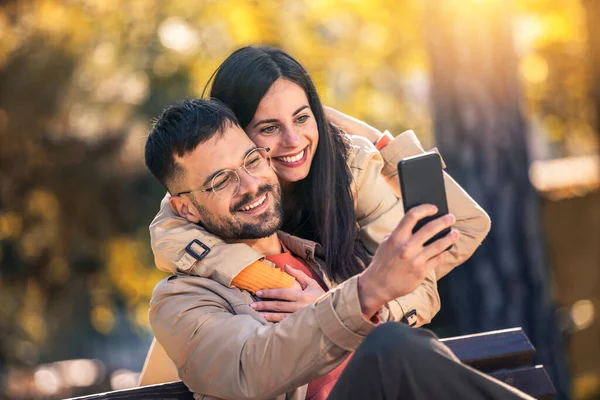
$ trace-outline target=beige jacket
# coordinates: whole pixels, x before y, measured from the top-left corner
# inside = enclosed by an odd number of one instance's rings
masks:
[[[406,131],[390,142],[380,153],[366,138],[351,135],[352,149],[348,162],[354,181],[352,189],[357,221],[360,227],[360,237],[369,252],[374,254],[380,243],[397,225],[404,215],[397,172],[397,164],[401,159],[425,152],[413,131]],[[175,214],[170,207],[167,195],[161,203],[161,209],[150,226],[151,242],[156,264],[159,269],[172,273],[178,271],[188,274],[212,279],[228,287],[237,274],[249,265],[263,256],[244,244],[226,244],[220,239]],[[408,311],[417,310],[417,327],[428,323],[439,310],[440,304],[436,281],[470,257],[490,230],[490,220],[486,213],[448,174],[444,173],[449,209],[456,217],[455,228],[460,231],[461,237],[451,250],[447,252],[441,265],[414,292],[397,300],[392,310],[393,319],[399,321]],[[200,262],[184,249],[196,238],[211,250]],[[197,254],[202,254],[204,249],[196,244],[190,247]]]
[[[292,314],[278,324],[271,324],[248,305],[256,299],[251,293],[223,285],[211,279],[179,273],[161,281],[155,288],[151,302],[150,323],[157,339],[164,347],[169,358],[175,363],[180,377],[198,399],[286,399],[301,400],[305,398],[307,383],[337,367],[348,355],[358,347],[374,325],[362,316],[357,287],[357,277],[352,278],[331,290],[314,303]],[[300,257],[318,273],[322,274],[321,267],[315,259],[315,243],[280,233],[280,239],[291,252]],[[143,373],[147,374],[149,369],[163,369],[171,367],[162,350],[154,356],[158,362],[150,361]],[[389,313],[383,308],[379,318],[387,320]]]
[[[253,301],[252,294],[229,286],[232,280],[243,268],[263,256],[248,246],[239,244],[227,244],[198,227],[174,215],[170,209],[167,196],[161,203],[161,210],[151,225],[152,245],[159,269],[178,273],[177,277],[162,281],[156,288],[152,302],[151,323],[155,334],[168,351],[155,341],[150,350],[141,377],[141,385],[173,381],[181,377],[194,391],[203,386],[195,386],[194,379],[201,379],[208,366],[196,371],[198,361],[186,361],[186,355],[195,354],[191,344],[183,350],[177,346],[192,342],[199,347],[198,336],[192,334],[202,319],[185,317],[186,313],[201,313],[201,307],[190,306],[188,300],[196,304],[195,296],[207,297],[205,290],[208,286],[214,301],[220,296],[232,307],[238,307],[265,326],[265,321],[246,305]],[[393,140],[379,153],[370,142],[360,137],[352,137],[354,144],[348,163],[354,176],[353,192],[361,237],[368,249],[373,253],[386,235],[390,233],[404,215],[399,193],[396,165],[400,159],[425,152],[412,131],[407,131]],[[490,227],[489,216],[445,173],[445,182],[450,211],[457,216],[456,228],[461,232],[461,238],[446,255],[437,272],[441,277],[470,256],[485,237]],[[384,320],[398,321],[411,309],[417,309],[417,326],[428,322],[440,308],[435,275],[431,274],[415,292],[389,303],[380,315]],[[304,248],[288,242],[288,235],[279,235],[288,248],[315,266],[315,252],[319,253],[319,245],[307,245],[308,241],[296,239]],[[202,261],[197,261],[183,249],[193,239],[199,239],[212,250]],[[240,371],[231,381],[218,380],[229,389],[242,390],[237,384],[251,384]],[[308,318],[304,315],[319,307],[312,306],[289,317],[291,321]],[[317,272],[329,287],[335,287],[318,268]],[[294,398],[304,398],[305,387],[294,392]],[[330,314],[331,323],[343,321],[342,317]],[[334,300],[342,292],[340,288],[328,295]],[[219,328],[219,337],[227,342],[226,333]],[[353,279],[340,286],[345,288],[356,284]],[[203,346],[201,352],[212,349],[211,341],[206,341],[208,350]],[[253,392],[245,391],[242,397],[252,397]],[[327,357],[337,365],[342,359]],[[196,279],[184,275],[193,275],[209,279]],[[186,332],[183,337],[171,330]],[[198,254],[202,253],[203,248],[193,248]],[[338,313],[338,309],[334,307],[327,312]],[[232,366],[240,366],[239,361],[233,360]],[[178,364],[179,374],[170,358]],[[275,326],[261,330],[279,330]],[[303,373],[299,369],[297,379],[301,379]],[[235,302],[230,299],[232,292],[236,297]],[[201,359],[214,360],[214,356]],[[218,393],[217,396],[232,396]],[[259,389],[247,387],[243,390]],[[343,301],[335,306],[341,307]],[[173,308],[166,304],[175,304]],[[314,322],[309,328],[315,328]],[[272,376],[274,383],[277,377]]]

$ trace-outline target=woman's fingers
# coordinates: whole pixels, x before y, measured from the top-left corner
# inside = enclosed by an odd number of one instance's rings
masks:
[[[263,301],[250,304],[250,307],[257,311],[268,311],[273,312],[292,313],[302,308],[302,305],[296,302],[274,301]]]
[[[302,285],[296,280],[294,280],[290,289],[293,289],[298,291],[302,291],[303,289]]]
[[[284,271],[295,278],[302,288],[303,289],[307,287],[311,282],[315,281],[312,279],[301,270],[297,269],[294,268],[287,264],[285,265],[284,266]]]
[[[256,292],[256,295],[264,299],[274,299],[267,301],[259,301],[250,304],[250,307],[260,313],[270,322],[278,322],[284,319],[286,315],[298,311],[306,305],[311,303],[323,294],[323,290],[315,280],[311,278],[301,270],[295,269],[288,265],[284,265],[284,270],[295,278],[297,283],[302,286],[302,291],[296,288],[280,289],[263,289]]]
[[[261,298],[267,299],[271,299],[291,301],[296,301],[301,300],[302,296],[302,291],[292,288],[286,289],[263,289],[256,292],[256,295]]]
[[[289,313],[273,313],[261,312],[260,314],[269,322],[276,323],[280,322],[288,316],[291,314]]]

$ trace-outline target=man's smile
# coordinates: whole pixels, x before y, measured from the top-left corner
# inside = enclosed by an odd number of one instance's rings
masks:
[[[261,212],[268,207],[269,203],[268,198],[269,198],[268,193],[265,193],[257,199],[252,203],[246,206],[239,208],[237,212],[245,214],[257,214]]]

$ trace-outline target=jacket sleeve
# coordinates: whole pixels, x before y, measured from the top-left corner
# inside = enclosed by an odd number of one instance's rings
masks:
[[[200,226],[190,222],[176,214],[171,208],[169,202],[170,195],[168,193],[161,202],[159,211],[150,225],[150,231],[151,245],[157,268],[164,271],[172,273],[179,271],[215,280],[225,286],[232,286],[233,279],[245,268],[264,256],[243,243],[227,244],[217,237],[209,233]],[[200,261],[194,255],[203,256]],[[189,250],[185,249],[190,244]]]
[[[353,136],[352,140],[355,147],[354,156],[350,163],[351,169],[355,178],[355,207],[357,220],[360,228],[359,233],[364,246],[373,255],[386,236],[392,232],[404,216],[404,210],[402,202],[394,193],[384,178],[381,173],[384,163],[380,154],[369,141],[361,137]],[[430,322],[440,309],[440,300],[437,288],[437,279],[433,271],[418,288],[410,294],[397,299],[387,304],[390,312],[389,320],[400,321],[410,310],[416,310],[417,314],[416,327]]]
[[[155,290],[151,303],[150,324],[157,339],[178,368],[179,376],[193,392],[223,398],[268,399],[297,388],[330,371],[341,363],[349,353],[355,350],[374,326],[362,316],[358,295],[357,277],[352,278],[323,296],[313,304],[294,313],[278,324],[261,323],[252,315],[254,311],[245,303],[236,304],[226,300],[217,292],[228,288],[219,289],[204,278],[180,276],[161,281]]]
[[[438,280],[446,275],[457,266],[469,259],[486,237],[491,227],[491,221],[488,215],[466,191],[448,174],[444,171],[444,179],[449,211],[456,216],[455,228],[462,234],[459,239],[451,249],[445,253],[445,257],[442,263],[436,270],[436,276]],[[396,195],[401,197],[400,186],[397,170],[397,164],[400,160],[410,156],[421,154],[425,152],[415,133],[409,130],[399,135],[382,149],[380,153],[384,161],[384,165],[381,172]]]

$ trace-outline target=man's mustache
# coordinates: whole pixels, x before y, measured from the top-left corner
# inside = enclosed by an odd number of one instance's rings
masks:
[[[251,204],[263,195],[268,192],[274,192],[274,185],[270,184],[266,184],[258,188],[257,194],[253,195],[248,193],[243,195],[241,199],[232,206],[230,210],[232,213],[238,211],[238,210]]]

